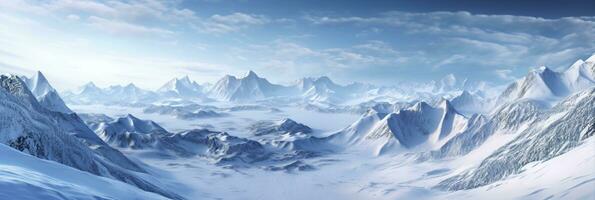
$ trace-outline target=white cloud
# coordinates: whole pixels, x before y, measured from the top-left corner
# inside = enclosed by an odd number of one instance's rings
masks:
[[[142,25],[133,24],[121,21],[112,20],[94,16],[89,16],[88,21],[89,25],[112,34],[133,35],[158,35],[163,37],[168,36],[174,34],[174,32],[167,30],[158,28],[142,26]]]
[[[79,16],[74,14],[71,14],[67,16],[67,19],[74,21],[76,21],[80,20],[80,17]]]
[[[266,24],[271,20],[264,16],[260,15],[248,14],[237,12],[232,14],[226,15],[214,15],[205,20],[200,21],[199,23],[195,25],[195,28],[202,32],[213,33],[223,33],[236,32],[240,30],[255,26]]]

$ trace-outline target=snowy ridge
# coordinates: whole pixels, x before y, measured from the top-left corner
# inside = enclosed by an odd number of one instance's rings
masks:
[[[424,102],[419,102],[411,107],[392,113],[381,113],[375,110],[369,112],[353,124],[340,132],[329,137],[331,143],[342,145],[346,147],[356,145],[371,145],[374,150],[374,154],[379,155],[385,152],[400,148],[409,149],[433,149],[439,147],[451,138],[464,131],[467,127],[467,119],[456,111],[450,104],[448,100],[443,100],[438,107],[433,107]]]

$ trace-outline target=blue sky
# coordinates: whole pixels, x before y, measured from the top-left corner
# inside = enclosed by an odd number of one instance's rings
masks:
[[[90,80],[101,86],[133,82],[144,88],[154,89],[173,77],[187,75],[199,82],[213,82],[225,74],[242,75],[248,70],[252,70],[274,82],[289,82],[300,77],[326,75],[341,83],[356,81],[387,85],[393,85],[403,81],[423,82],[438,79],[452,73],[460,79],[483,80],[497,84],[508,82],[525,74],[533,67],[544,65],[559,69],[595,53],[595,3],[591,1],[501,1],[497,2],[475,1],[276,1],[221,0],[185,1],[132,0],[128,1],[99,1],[54,0],[44,1],[13,0],[0,2],[0,69],[4,72],[29,74],[40,69],[60,89],[72,89]]]

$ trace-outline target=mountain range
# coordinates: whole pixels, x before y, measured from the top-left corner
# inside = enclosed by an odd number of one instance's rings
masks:
[[[461,82],[451,75],[423,90],[413,93],[401,88],[390,89],[359,83],[340,85],[325,77],[299,79],[289,86],[274,84],[250,71],[243,77],[225,76],[210,87],[202,86],[186,77],[172,79],[157,91],[143,90],[132,84],[100,88],[91,82],[76,91],[65,93],[65,102],[40,71],[30,78],[13,75],[0,75],[0,152],[8,157],[0,162],[0,184],[16,188],[30,187],[43,191],[38,198],[65,195],[69,198],[92,196],[98,198],[130,198],[130,191],[140,193],[133,198],[152,198],[186,199],[172,190],[171,183],[160,181],[161,172],[149,167],[140,160],[128,158],[129,152],[146,154],[172,163],[177,157],[184,160],[199,158],[224,169],[238,170],[251,168],[292,173],[314,171],[348,155],[396,159],[400,162],[423,167],[437,163],[455,162],[466,166],[451,169],[441,168],[432,170],[418,179],[432,183],[422,191],[434,190],[463,192],[485,187],[496,188],[502,183],[543,163],[567,154],[575,149],[592,143],[595,129],[595,55],[585,60],[579,60],[566,69],[559,72],[543,67],[532,70],[524,77],[512,83],[498,96],[487,96],[480,90],[473,89],[467,81]],[[142,119],[130,114],[113,117],[102,114],[85,114],[73,112],[66,104],[112,104],[142,107],[145,114],[173,114],[179,120],[200,121],[215,115],[224,120],[212,120],[221,124],[231,124],[231,131],[220,131],[215,127],[169,131],[155,121]],[[348,107],[363,94],[371,95],[351,107],[364,110],[354,122],[344,128],[325,134],[307,125],[287,118],[283,110],[291,106],[298,108],[304,104],[332,109],[342,105]],[[277,121],[254,121],[249,114],[257,113],[283,118]],[[252,124],[246,127],[225,119],[236,116]],[[395,96],[404,101],[376,102],[382,96]],[[332,116],[318,112],[321,123],[332,123]],[[209,104],[201,105],[208,100],[240,104]],[[2,194],[23,195],[0,187]],[[98,188],[82,179],[110,186]],[[72,188],[87,188],[87,194]],[[234,135],[235,131],[249,134]]]

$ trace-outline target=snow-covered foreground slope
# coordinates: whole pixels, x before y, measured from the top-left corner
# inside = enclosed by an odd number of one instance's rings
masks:
[[[2,157],[0,160],[0,199],[18,199],[27,200],[42,199],[47,200],[72,199],[166,199],[165,197],[152,193],[141,190],[135,187],[121,182],[106,178],[96,176],[55,162],[44,160],[22,153],[3,144],[0,144],[0,154]]]

